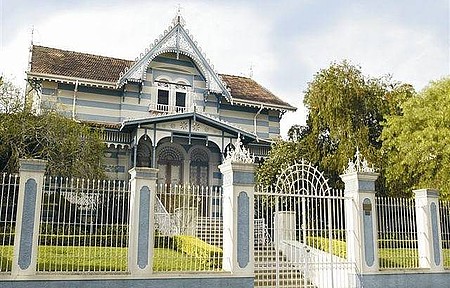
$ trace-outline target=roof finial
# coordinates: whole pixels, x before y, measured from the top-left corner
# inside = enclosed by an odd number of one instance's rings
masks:
[[[181,6],[179,3],[177,6],[177,10],[176,15],[172,22],[174,26],[179,25],[184,26],[185,24],[185,22],[182,16],[181,10],[182,10]]]

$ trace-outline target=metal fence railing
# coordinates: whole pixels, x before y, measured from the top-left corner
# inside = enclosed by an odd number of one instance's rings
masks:
[[[159,185],[157,191],[155,214],[155,246],[153,262],[153,269],[158,272],[173,271],[220,271],[222,267],[222,245],[223,241],[222,214],[222,191],[220,187],[205,187],[189,185]]]
[[[18,175],[2,173],[0,176],[0,273],[5,272],[10,272],[12,265],[13,250],[15,230],[15,226],[17,207],[17,200],[19,183],[19,179]]]
[[[62,178],[58,177],[45,177],[41,208],[40,230],[38,244],[38,259],[37,270],[41,272],[59,271],[64,272],[110,272],[127,271],[128,253],[129,198],[129,187],[126,181],[104,181]]]
[[[378,219],[378,241],[380,269],[410,269],[419,267],[419,258],[418,254],[416,220],[415,200],[411,198],[402,198],[380,197],[376,199]]]
[[[449,269],[450,267],[450,200],[439,200],[440,213],[440,217],[441,237],[441,245],[443,257],[443,262],[444,268]]]

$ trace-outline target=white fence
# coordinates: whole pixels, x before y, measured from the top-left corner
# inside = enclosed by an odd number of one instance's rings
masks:
[[[411,198],[378,197],[376,200],[378,219],[378,246],[380,265],[380,269],[413,269],[419,267],[419,261],[417,236],[415,199]]]
[[[448,200],[441,200],[439,201],[440,213],[440,217],[441,239],[441,243],[443,251],[443,260],[444,268],[449,269],[450,269],[450,201]]]
[[[5,272],[11,272],[11,264],[13,253],[14,237],[17,203],[18,190],[19,184],[19,179],[18,175],[14,175],[3,173],[0,176],[0,273]]]
[[[46,177],[44,181],[44,186],[42,199],[38,253],[38,271],[90,272],[98,272],[127,271],[127,264],[129,192],[128,183],[123,181],[105,181]]]
[[[155,236],[154,271],[164,272],[169,271],[220,271],[222,264],[222,246],[223,232],[221,216],[222,208],[222,189],[218,187],[206,187],[190,185],[159,185],[157,192],[155,211]]]
[[[278,187],[258,187],[255,192],[255,230],[255,286],[264,287],[360,287],[355,265],[346,259],[346,234],[344,216],[344,198],[343,191],[330,189],[318,189],[322,183],[308,187],[312,181],[290,187],[288,191],[284,191]],[[310,167],[301,167],[305,170]]]

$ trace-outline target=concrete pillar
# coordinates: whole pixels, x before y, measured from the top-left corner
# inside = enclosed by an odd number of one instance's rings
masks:
[[[20,179],[19,186],[19,191],[17,203],[17,208],[14,244],[14,250],[12,266],[12,275],[16,277],[32,275],[36,274],[38,241],[42,193],[45,169],[47,161],[32,159],[19,159],[19,175]]]
[[[419,265],[420,268],[427,268],[433,271],[444,271],[441,241],[441,235],[439,211],[438,191],[431,189],[421,189],[419,190],[414,190],[416,211],[416,219],[418,243]]]
[[[347,238],[347,260],[355,263],[360,273],[371,272],[375,272],[379,270],[378,248],[377,238],[377,215],[375,199],[375,182],[379,175],[378,173],[361,171],[363,169],[352,171],[340,176],[345,184],[345,218]]]
[[[223,270],[228,271],[235,275],[246,276],[253,276],[254,272],[254,249],[253,245],[254,239],[253,225],[254,217],[254,163],[234,162],[230,159],[218,167],[223,175]]]
[[[154,230],[154,210],[157,185],[157,175],[158,169],[143,167],[135,167],[128,171],[131,177],[130,217],[129,242],[129,252],[128,254],[129,260],[128,264],[131,275],[148,275],[153,272]]]

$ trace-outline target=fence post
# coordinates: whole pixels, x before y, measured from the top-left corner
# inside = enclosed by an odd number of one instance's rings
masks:
[[[154,235],[154,207],[156,194],[158,169],[143,167],[135,167],[128,171],[131,176],[130,181],[130,219],[128,264],[131,275],[147,275],[153,272]]]
[[[235,144],[235,150],[230,153],[219,167],[220,170],[223,175],[223,270],[228,271],[236,275],[253,277],[254,273],[254,187],[254,169],[255,165],[247,150],[242,145],[239,138]]]
[[[17,206],[16,222],[14,244],[14,249],[12,267],[12,275],[15,277],[19,276],[32,275],[36,274],[37,258],[37,254],[41,206],[43,183],[44,174],[47,161],[35,159],[19,159],[19,175],[20,179]]]
[[[419,190],[413,190],[415,196],[416,218],[418,245],[419,263],[419,268],[428,268],[433,271],[444,271],[442,249],[440,244],[441,242],[441,233],[440,224],[438,191],[433,189],[421,189]]]
[[[368,167],[367,161],[361,161],[359,151],[356,151],[356,162],[350,161],[348,167],[344,172],[345,174],[340,176],[345,184],[345,189],[344,193],[345,199],[345,217],[347,240],[347,259],[351,262],[355,263],[359,273],[379,271],[377,223],[377,214],[375,198],[375,182],[380,173],[375,173],[373,168]]]

